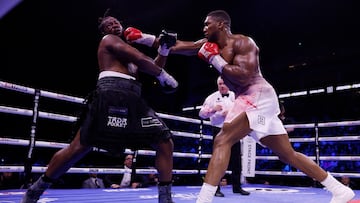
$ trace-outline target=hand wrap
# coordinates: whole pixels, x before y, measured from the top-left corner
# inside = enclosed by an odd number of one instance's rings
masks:
[[[170,48],[176,44],[177,38],[177,33],[169,32],[165,30],[162,30],[161,34],[159,36],[159,43],[160,45],[158,49],[158,53],[163,56],[168,56],[169,52],[170,52]]]
[[[176,91],[178,86],[178,82],[169,74],[163,69],[162,69],[161,73],[156,77],[159,81],[161,86],[162,86],[162,91],[165,93],[172,93]]]

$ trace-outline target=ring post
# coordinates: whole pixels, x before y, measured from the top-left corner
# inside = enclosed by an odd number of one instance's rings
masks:
[[[320,153],[319,136],[319,126],[317,122],[316,122],[314,127],[315,133],[315,161],[320,167]],[[314,186],[316,187],[320,186],[320,183],[314,179]]]
[[[24,185],[26,188],[31,184],[32,160],[32,156],[35,145],[35,141],[36,131],[37,121],[39,113],[38,107],[39,107],[40,90],[36,89],[34,93],[34,103],[32,119],[31,127],[30,138],[28,147],[28,151],[27,156],[25,161],[24,170],[25,176]]]
[[[200,119],[199,133],[200,137],[199,136],[198,151],[198,161],[197,159],[198,171],[199,177],[201,177],[201,166],[202,153],[202,149],[203,133],[203,123],[204,125],[203,119]],[[202,182],[203,182],[202,178],[199,180]]]

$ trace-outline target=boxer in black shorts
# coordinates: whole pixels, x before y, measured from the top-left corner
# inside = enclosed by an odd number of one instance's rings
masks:
[[[168,140],[173,137],[169,129],[163,121],[156,115],[154,110],[148,106],[146,102],[141,97],[141,84],[134,80],[125,79],[120,77],[102,77],[104,72],[102,72],[95,91],[91,99],[88,103],[87,111],[82,125],[80,135],[81,135],[80,142],[85,145],[89,145],[96,146],[114,153],[123,152],[124,148],[142,148],[152,146],[164,140]]]
[[[147,56],[130,45],[129,42],[142,42],[151,47],[154,43],[158,48],[160,40],[153,35],[143,34],[139,29],[131,28],[124,31],[121,24],[116,18],[104,15],[99,21],[99,29],[103,35],[98,47],[99,79],[95,90],[86,102],[86,110],[79,120],[80,127],[70,145],[58,151],[52,158],[45,173],[35,183],[30,186],[22,199],[22,203],[36,202],[47,188],[79,160],[92,150],[93,146],[101,147],[114,153],[126,147],[140,147],[151,144],[156,151],[155,165],[159,174],[158,190],[159,194],[159,203],[172,203],[171,191],[173,158],[173,143],[170,131],[162,121],[141,97],[141,85],[136,79],[138,71],[151,75],[157,78],[162,86],[173,88],[178,86],[177,81],[162,68],[165,64],[169,47],[167,43],[160,44],[159,53],[154,60]]]

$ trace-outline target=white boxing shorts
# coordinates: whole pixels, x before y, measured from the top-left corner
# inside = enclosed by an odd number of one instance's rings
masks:
[[[277,95],[274,89],[263,77],[258,78],[255,84],[249,87],[247,91],[237,96],[233,107],[228,113],[225,119],[225,122],[231,122],[232,120],[243,112],[245,112],[248,118],[250,127],[253,131],[248,135],[252,137],[260,144],[260,139],[267,136],[272,135],[287,134],[286,130],[282,122],[278,117],[280,110]]]

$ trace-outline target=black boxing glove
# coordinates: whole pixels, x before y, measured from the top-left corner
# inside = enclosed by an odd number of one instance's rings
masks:
[[[159,36],[159,43],[160,45],[158,49],[158,53],[163,56],[168,56],[169,52],[170,52],[170,48],[176,44],[177,38],[177,33],[169,32],[165,30],[162,30],[160,35]]]

